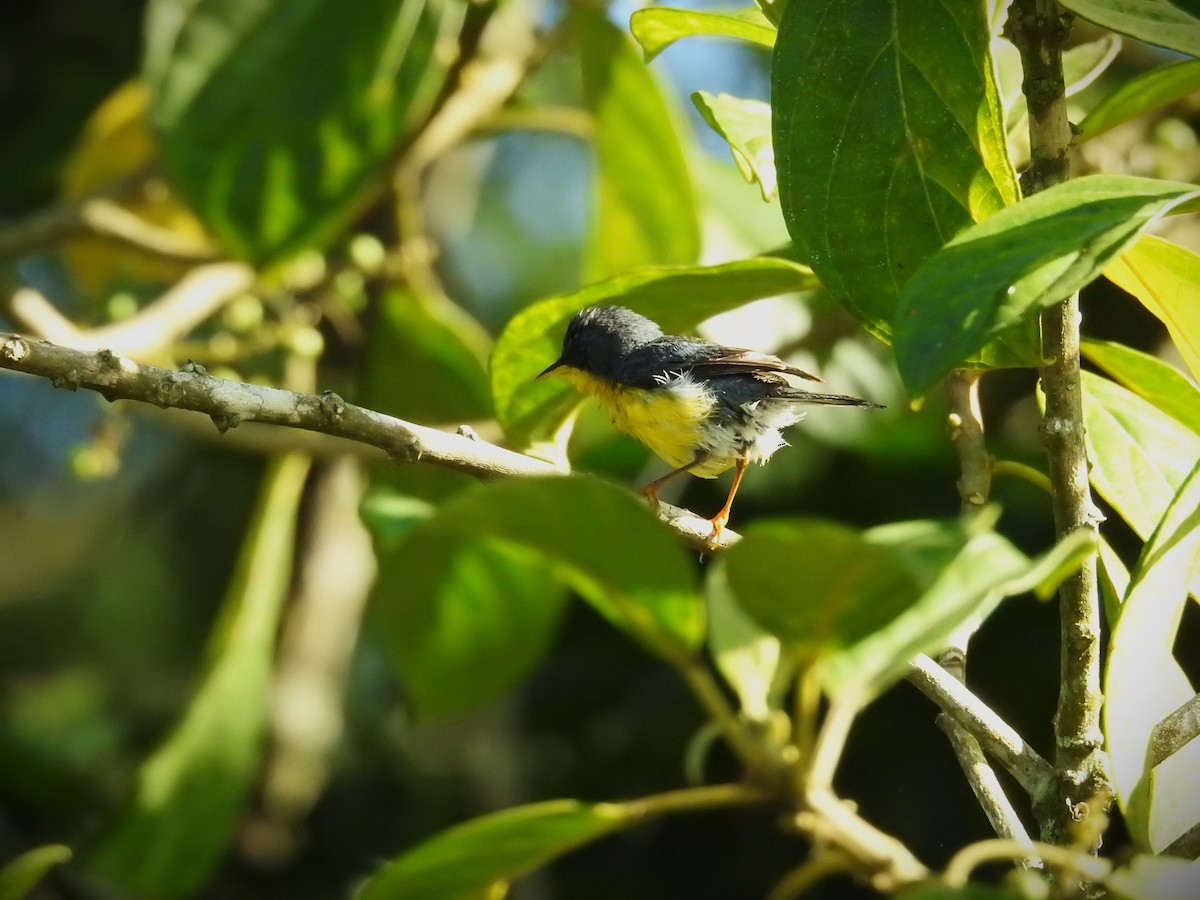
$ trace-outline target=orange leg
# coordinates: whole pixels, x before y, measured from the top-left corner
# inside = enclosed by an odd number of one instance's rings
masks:
[[[707,459],[708,453],[704,451],[699,451],[692,461],[651,482],[642,489],[642,494],[648,498],[656,509],[659,503],[658,494],[661,488],[669,481],[677,476],[687,472]]]
[[[734,498],[744,474],[748,461],[743,457],[737,460],[735,473],[732,480],[731,488],[724,505],[718,513],[711,519],[712,531],[709,537],[709,545],[714,548],[719,545],[724,527],[727,523]]]

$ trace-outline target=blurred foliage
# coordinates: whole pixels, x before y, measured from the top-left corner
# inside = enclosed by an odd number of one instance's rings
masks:
[[[786,882],[807,846],[778,825],[788,796],[757,806],[763,784],[783,792],[829,704],[854,716],[835,787],[933,869],[991,833],[924,701],[898,685],[909,659],[973,624],[972,688],[1047,754],[1057,666],[1054,610],[1035,602],[1095,548],[1083,537],[1053,544],[1033,381],[1038,311],[1082,286],[1090,366],[1082,382],[1092,481],[1107,519],[1101,545],[1111,640],[1106,727],[1119,803],[1104,849],[1123,861],[1106,880],[1116,895],[1141,898],[1183,882],[1182,868],[1163,856],[1198,818],[1194,748],[1156,759],[1156,725],[1200,684],[1197,554],[1197,232],[1180,213],[1197,208],[1197,65],[1134,39],[1195,55],[1199,25],[1183,3],[1137,15],[1100,0],[1064,4],[1104,29],[1080,24],[1066,62],[1079,179],[1017,203],[1025,111],[1019,64],[978,3],[770,2],[744,10],[436,0],[57,2],[9,10],[0,33],[0,216],[11,231],[103,196],[151,230],[257,267],[253,287],[216,302],[195,326],[156,341],[154,359],[306,392],[330,389],[372,409],[570,462],[581,475],[479,484],[462,474],[363,458],[357,484],[335,483],[324,451],[246,424],[220,436],[209,421],[116,406],[3,375],[0,392],[0,898],[169,898],[443,898],[546,898],[760,897]],[[844,391],[887,403],[886,411],[815,410],[766,468],[749,473],[732,522],[745,538],[724,556],[697,558],[626,489],[663,468],[561,384],[531,381],[554,357],[571,314],[604,302],[625,305],[676,331],[777,354]],[[4,262],[5,288],[31,286],[77,329],[145,325],[195,265],[75,225]],[[958,365],[986,367],[981,406],[997,471],[993,508],[962,518],[939,378]],[[904,898],[1029,897],[1027,881],[984,884],[947,878],[905,890]],[[725,485],[679,479],[664,493],[696,510],[717,509]],[[847,899],[872,893],[843,874],[803,894]],[[31,327],[15,305],[0,305],[0,327]]]

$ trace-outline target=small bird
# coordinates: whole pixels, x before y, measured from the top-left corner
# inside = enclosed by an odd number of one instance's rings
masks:
[[[674,468],[641,490],[656,506],[658,492],[669,480],[684,473],[711,479],[736,466],[728,498],[711,521],[710,546],[718,545],[745,469],[750,462],[764,462],[786,442],[780,431],[804,418],[799,406],[810,404],[881,408],[879,404],[851,396],[806,391],[790,384],[785,374],[816,382],[822,379],[789,365],[776,356],[719,345],[708,341],[665,334],[655,322],[622,306],[602,306],[583,309],[568,323],[560,357],[537,377],[563,375],[578,391],[595,396],[620,430],[640,441]]]

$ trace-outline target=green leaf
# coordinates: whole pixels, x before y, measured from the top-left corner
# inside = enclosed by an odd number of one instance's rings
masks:
[[[758,183],[764,201],[769,201],[778,193],[771,132],[771,105],[755,100],[743,99],[724,94],[715,97],[702,90],[691,94],[693,102],[709,126],[728,142],[735,163],[748,183]]]
[[[713,266],[651,268],[612,278],[568,295],[551,298],[529,306],[512,319],[496,343],[492,359],[492,390],[496,413],[510,437],[517,444],[548,421],[562,422],[579,401],[578,395],[563,383],[533,381],[537,374],[558,357],[567,321],[576,311],[592,305],[620,304],[655,320],[668,332],[684,330],[711,316],[759,298],[814,288],[819,284],[809,268],[783,258],[759,257]]]
[[[1074,179],[1034,195],[959,234],[915,273],[902,290],[894,342],[900,374],[912,394],[921,395],[941,377],[1018,323],[1059,302],[1098,276],[1105,264],[1134,242],[1141,231],[1171,208],[1200,195],[1194,185],[1127,176],[1099,175]]]
[[[141,767],[135,796],[114,828],[90,854],[89,864],[137,893],[158,897],[190,897],[205,880],[229,841],[257,774],[267,711],[278,624],[291,579],[297,513],[310,462],[301,454],[288,454],[271,462],[218,624],[208,646],[209,665],[197,692],[174,731]]]
[[[1163,322],[1194,378],[1200,378],[1200,255],[1152,235],[1143,235],[1136,243],[1104,269],[1107,278],[1135,297],[1153,314]]]
[[[636,10],[631,16],[630,29],[635,39],[641,46],[648,62],[677,40],[693,36],[713,36],[741,39],[770,49],[775,43],[776,29],[756,6],[732,12],[722,12],[653,7]]]
[[[941,650],[957,629],[974,618],[984,621],[1004,598],[1032,590],[1047,591],[1079,566],[1081,560],[1096,550],[1090,534],[1078,531],[1032,561],[1001,536],[991,531],[974,535],[925,592],[892,621],[826,661],[822,673],[829,693],[840,698],[854,698],[865,704],[903,676],[910,661],[919,654]]]
[[[1196,433],[1200,435],[1200,390],[1176,368],[1163,360],[1116,342],[1085,340],[1080,347],[1083,355],[1119,383]]]
[[[370,878],[355,896],[357,900],[476,900],[504,896],[495,889],[532,871],[570,851],[635,821],[622,806],[614,804],[585,804],[571,800],[557,800],[510,809],[475,819],[435,836],[396,859]]]
[[[791,235],[829,292],[876,335],[888,339],[896,327],[897,303],[901,287],[927,258],[965,227],[1015,202],[1020,194],[1006,151],[1003,115],[988,50],[991,36],[983,4],[947,4],[932,0],[849,0],[842,2],[792,2],[785,11],[775,49],[772,77],[774,145],[782,208]]]
[[[1180,486],[1151,535],[1132,574],[1131,583],[1112,636],[1105,678],[1104,728],[1117,796],[1132,836],[1140,847],[1158,853],[1200,820],[1200,796],[1195,792],[1195,767],[1172,765],[1173,756],[1154,766],[1151,743],[1156,724],[1194,696],[1195,690],[1173,655],[1178,625],[1191,588],[1200,581],[1200,464],[1196,465]]]
[[[0,900],[23,900],[35,887],[40,880],[56,865],[64,864],[70,860],[72,855],[70,848],[63,845],[46,845],[28,851],[4,865],[0,870]]]
[[[1196,885],[1200,883],[1200,861],[1160,856],[1137,855],[1125,865],[1113,872],[1105,881],[1106,886],[1117,900],[1188,900],[1194,893]]]
[[[918,589],[911,570],[889,549],[868,543],[859,533],[832,522],[814,521],[754,522],[724,557],[729,586],[746,612],[770,633],[779,638],[794,657],[810,661],[844,649],[890,622],[916,598]]]
[[[384,295],[368,335],[367,351],[363,364],[361,396],[356,400],[362,405],[417,422],[434,423],[486,417],[491,413],[490,388],[486,368],[490,343],[480,325],[450,302],[425,301],[403,290],[391,289]]]
[[[384,645],[417,716],[428,718],[475,708],[504,694],[522,681],[543,658],[555,634],[565,608],[565,591],[544,557],[532,550],[492,540],[453,539],[433,520],[413,531],[399,547],[381,554],[374,610]]]
[[[231,253],[260,263],[274,261],[301,248],[322,244],[350,222],[373,182],[383,176],[400,140],[426,117],[445,79],[445,61],[439,49],[458,32],[465,5],[457,0],[362,0],[349,16],[339,4],[278,0],[153,0],[148,9],[144,74],[151,91],[150,119],[159,136],[164,167],[176,188]]]
[[[1111,629],[1120,614],[1120,607],[1128,588],[1130,577],[1128,570],[1111,544],[1101,536],[1098,547],[1098,579],[1106,620]]]
[[[713,564],[706,580],[706,591],[709,627],[709,650],[717,668],[738,697],[741,711],[752,720],[762,722],[769,718],[776,699],[776,677],[780,669],[781,647],[779,639],[763,629],[744,612],[729,586],[725,560],[723,556]]]
[[[1147,539],[1200,454],[1200,436],[1129,391],[1112,382],[1088,372],[1082,372],[1082,380],[1085,439],[1091,464],[1091,480],[1097,491],[1130,525],[1141,538]]]
[[[1148,43],[1179,51],[1192,56],[1200,56],[1200,22],[1170,3],[1159,0],[1064,0],[1063,6],[1085,19],[1110,30],[1137,38]]]
[[[604,615],[664,658],[678,660],[690,656],[702,643],[705,629],[703,604],[698,596],[694,569],[675,536],[660,523],[644,501],[608,483],[584,475],[522,479],[486,485],[464,493],[443,506],[429,527],[459,537],[490,538],[539,552],[578,591]]]
[[[594,138],[597,178],[594,223],[584,266],[584,280],[590,282],[646,265],[695,263],[699,253],[699,226],[690,176],[669,109],[651,73],[623,32],[608,20],[602,8],[576,4],[570,8],[580,45],[585,99],[595,118]]]
[[[1076,141],[1080,143],[1094,138],[1127,121],[1200,91],[1200,60],[1185,60],[1158,67],[1139,74],[1121,83],[1115,90],[1104,96],[1079,124]]]

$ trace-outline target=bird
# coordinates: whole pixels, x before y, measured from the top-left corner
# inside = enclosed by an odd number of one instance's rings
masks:
[[[830,405],[880,409],[882,405],[853,396],[813,392],[792,385],[786,375],[818,383],[821,378],[785,363],[780,357],[745,349],[727,347],[706,340],[665,334],[657,323],[625,307],[609,305],[587,307],[575,313],[567,326],[559,358],[536,377],[563,377],[579,392],[596,398],[619,430],[638,440],[674,468],[642,488],[642,493],[657,507],[659,490],[668,482],[685,473],[709,480],[735,468],[731,489],[723,506],[710,520],[709,547],[719,546],[738,489],[749,463],[764,463],[787,442],[780,432],[804,418],[804,405]]]

